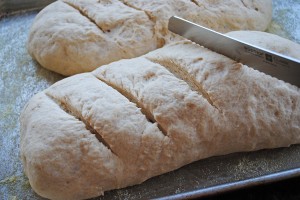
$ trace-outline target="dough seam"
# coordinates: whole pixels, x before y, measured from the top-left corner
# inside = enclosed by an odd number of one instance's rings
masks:
[[[128,4],[130,3],[123,0],[118,0],[126,6],[130,8],[135,9],[135,10],[144,12],[147,16],[149,20],[155,23],[156,23],[156,20],[153,18],[155,17],[153,17],[146,11],[142,9],[137,7],[130,4]]]
[[[140,108],[141,113],[144,115],[149,122],[154,124],[156,123],[158,128],[163,134],[163,135],[168,137],[166,129],[161,126],[156,120],[152,113],[143,106],[134,96],[134,95],[131,94],[117,85],[113,83],[96,76],[93,74],[95,77],[110,87],[117,91],[131,102],[135,104],[138,108]]]
[[[146,16],[147,16],[149,20],[153,22],[153,26],[152,33],[153,31],[153,36],[156,36],[155,26],[156,24],[156,19],[152,16],[146,11],[134,6],[129,4],[130,3],[123,0],[117,0],[119,1],[125,5],[126,6],[135,10],[144,12]],[[158,43],[157,46],[159,46]]]
[[[248,8],[248,7],[243,0],[241,0],[241,2],[244,6],[244,7]]]
[[[71,111],[73,110],[65,103],[57,99],[49,93],[45,92],[45,96],[47,97],[53,102],[57,105],[58,105],[60,109],[82,122],[85,126],[86,130],[88,130],[91,134],[95,135],[96,139],[112,152],[115,156],[119,158],[119,157],[113,150],[110,146],[108,142],[104,139],[98,131],[94,129],[92,125],[85,120],[80,114],[76,114],[76,113]]]
[[[221,112],[220,108],[219,108],[215,105],[207,91],[204,89],[202,85],[195,80],[194,76],[189,73],[182,67],[177,63],[170,59],[160,60],[159,58],[157,59],[146,57],[147,61],[148,59],[149,61],[160,65],[166,69],[176,77],[183,81],[189,86],[191,90],[196,92],[200,95],[205,99],[206,99],[209,104],[214,108],[220,112]]]
[[[62,1],[62,2],[76,10],[84,17],[88,19],[89,21],[95,25],[104,33],[105,33],[104,29],[99,25],[98,25],[94,19],[90,17],[89,16],[89,15],[82,10],[80,8],[73,4],[69,2],[66,2]]]
[[[193,3],[197,6],[201,8],[200,4],[195,0],[190,0],[191,2],[192,3]]]

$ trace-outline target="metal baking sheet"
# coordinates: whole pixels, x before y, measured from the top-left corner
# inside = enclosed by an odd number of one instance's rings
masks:
[[[43,199],[33,192],[29,184],[27,177],[24,175],[19,157],[19,115],[26,102],[35,94],[48,87],[55,82],[64,78],[64,77],[40,67],[28,54],[26,48],[26,43],[30,26],[37,12],[30,11],[20,14],[7,17],[0,19],[0,199],[28,199],[39,200]],[[94,198],[95,200],[114,199],[145,199],[154,198],[177,199],[196,197],[201,197],[235,189],[284,179],[297,176],[300,176],[300,145],[294,145],[288,148],[284,148],[247,153],[237,153],[224,156],[213,157],[195,162],[177,170],[148,180],[142,184],[118,190],[108,192],[102,197]],[[300,43],[300,4],[299,0],[288,0],[286,1],[274,0],[274,14],[273,21],[268,30],[272,32]]]
[[[0,17],[9,14],[25,11],[25,12],[29,10],[35,10],[40,9],[51,3],[55,1],[56,0],[0,0]]]

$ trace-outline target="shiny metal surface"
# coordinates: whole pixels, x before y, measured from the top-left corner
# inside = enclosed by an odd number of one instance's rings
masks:
[[[176,194],[160,198],[156,198],[162,200],[164,199],[167,200],[183,199],[196,198],[205,197],[210,195],[214,195],[216,192],[219,193],[230,191],[247,187],[257,186],[262,184],[266,184],[274,182],[283,180],[288,178],[292,178],[296,176],[300,176],[300,168],[295,168],[297,169],[293,169],[276,173],[274,173],[267,175],[253,178],[224,184],[214,186],[202,189],[201,190],[197,190],[186,192],[180,194]]]
[[[251,44],[243,42],[194,23],[179,17],[174,16],[169,19],[168,26],[169,30],[186,38],[198,44],[241,63],[272,76],[289,83],[300,87],[300,60],[285,56],[275,52],[267,50]]]
[[[34,200],[43,200],[31,188],[27,178],[23,172],[22,165],[19,158],[19,131],[20,127],[19,120],[19,114],[28,100],[35,94],[48,87],[52,84],[64,78],[64,77],[40,67],[28,54],[26,47],[26,43],[29,29],[37,12],[29,12],[18,15],[10,16],[0,20],[0,141],[0,199],[11,200],[15,199]],[[142,184],[118,190],[107,192],[104,197],[94,198],[99,200],[110,199],[127,199],[174,198],[180,199],[190,197],[196,197],[210,195],[256,184],[299,176],[300,162],[300,145],[295,145],[289,148],[283,148],[247,153],[238,153],[205,159],[188,165],[177,170],[148,180]],[[299,42],[300,42],[300,27],[299,1],[286,0],[286,1],[274,0],[274,19],[269,29],[269,31]]]

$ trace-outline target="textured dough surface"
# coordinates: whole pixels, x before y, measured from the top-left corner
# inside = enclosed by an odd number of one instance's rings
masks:
[[[236,30],[265,30],[270,22],[272,13],[272,1],[247,0],[239,1],[231,0],[227,1],[213,0],[157,0],[153,1],[143,0],[65,0],[55,2],[43,9],[37,16],[31,28],[28,43],[28,50],[31,56],[39,62],[43,67],[64,75],[71,75],[83,72],[88,72],[102,65],[125,58],[131,58],[139,56],[161,47],[166,43],[176,40],[182,40],[182,38],[171,33],[167,29],[168,19],[173,15],[177,15],[197,23],[222,32],[226,32]]]
[[[138,184],[152,177],[178,168],[194,161],[212,156],[228,154],[233,152],[250,151],[268,148],[286,147],[300,142],[300,90],[296,87],[271,77],[214,52],[188,41],[180,41],[165,46],[141,57],[119,61],[101,67],[90,73],[79,74],[60,81],[33,97],[21,113],[21,155],[25,171],[32,187],[41,196],[53,199],[85,199],[101,195],[106,191]]]

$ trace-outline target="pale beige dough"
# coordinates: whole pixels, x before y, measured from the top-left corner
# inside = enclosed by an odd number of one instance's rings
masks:
[[[225,32],[242,29],[247,30],[265,30],[271,20],[272,10],[272,0],[266,0],[262,1],[256,0],[248,0],[240,1],[232,0],[228,1],[204,0],[157,0],[153,1],[143,0],[65,0],[55,2],[44,9],[38,14],[31,28],[28,41],[28,50],[31,56],[39,62],[43,67],[64,75],[71,75],[83,72],[88,72],[102,65],[126,58],[131,58],[139,56],[156,49],[171,41],[182,40],[182,38],[170,33],[167,29],[168,18],[173,15],[177,15],[221,32]]]
[[[300,142],[300,89],[296,87],[241,64],[189,41],[179,41],[137,58],[118,61],[101,67],[90,73],[79,74],[60,81],[36,95],[28,102],[21,115],[21,156],[25,172],[33,189],[41,196],[52,199],[85,199],[101,195],[106,191],[141,183],[150,178],[175,169],[192,162],[212,156],[228,154],[233,152],[250,151],[268,148],[286,147]],[[275,36],[271,36],[279,43],[275,50],[292,44]],[[254,39],[254,43],[259,43],[259,39]],[[287,54],[298,53],[286,51]],[[267,43],[273,40],[263,40]],[[245,37],[249,34],[244,32]]]
[[[116,0],[99,3],[90,0],[88,1],[82,1],[91,13],[92,16],[96,13],[98,18],[94,17],[86,17],[83,11],[78,10],[81,4],[75,5],[58,1],[50,5],[41,11],[37,16],[31,28],[28,43],[28,48],[30,55],[46,68],[64,75],[71,75],[87,71],[91,71],[100,65],[125,58],[135,57],[146,53],[156,48],[156,39],[152,30],[154,23],[150,21],[145,13],[131,8]]]

